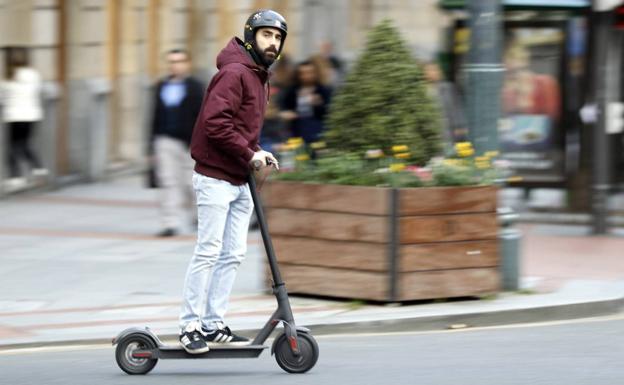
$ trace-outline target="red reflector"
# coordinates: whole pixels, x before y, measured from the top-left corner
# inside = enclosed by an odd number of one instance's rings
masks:
[[[150,358],[152,357],[152,353],[150,352],[136,352],[138,353],[134,353],[131,355],[135,358]]]
[[[295,337],[289,337],[289,340],[291,349],[296,350],[298,349],[298,345],[297,340]]]

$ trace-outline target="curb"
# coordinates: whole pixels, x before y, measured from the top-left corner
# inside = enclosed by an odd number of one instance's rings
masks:
[[[532,323],[578,319],[612,315],[624,312],[624,297],[614,299],[599,301],[510,310],[477,312],[471,313],[449,315],[405,318],[355,321],[331,324],[321,324],[301,325],[308,328],[316,335],[349,334],[357,334],[381,332],[411,332],[444,330],[453,329],[453,325],[461,325],[462,329],[477,327],[488,327],[515,324],[528,324]],[[14,350],[40,348],[111,344],[115,335],[108,338],[103,338],[42,342],[32,342],[0,345],[0,352]],[[257,333],[258,329],[239,330],[241,335],[251,337]],[[162,341],[177,340],[177,335],[159,335]],[[278,330],[272,336],[279,332]]]
[[[319,325],[305,325],[317,335],[350,333],[354,334],[379,332],[383,327],[383,332],[402,332],[409,331],[414,332],[453,329],[453,325],[462,325],[462,328],[503,326],[501,325],[521,324],[578,319],[612,315],[617,314],[624,311],[624,297],[616,299],[592,302],[519,309],[437,316],[418,317],[395,319],[348,322],[339,324]]]

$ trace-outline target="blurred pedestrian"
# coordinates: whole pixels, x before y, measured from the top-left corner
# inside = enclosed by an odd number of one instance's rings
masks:
[[[154,99],[154,109],[152,121],[152,130],[149,145],[149,151],[151,166],[155,168],[156,183],[160,190],[160,197],[159,202],[163,229],[157,235],[163,237],[176,236],[182,229],[183,218],[187,218],[185,209],[193,206],[193,198],[191,182],[193,166],[193,162],[189,154],[189,148],[194,123],[200,111],[204,88],[200,81],[190,76],[191,66],[191,57],[187,51],[179,49],[173,49],[166,54],[168,70],[168,75],[157,84]]]
[[[191,148],[191,153],[196,162],[193,183],[197,197],[198,225],[197,243],[186,274],[180,318],[180,342],[186,351],[193,354],[209,351],[208,343],[249,343],[248,339],[235,334],[225,325],[224,317],[238,268],[245,257],[249,222],[253,209],[253,203],[247,181],[252,163],[259,163],[266,168],[268,160],[277,165],[277,161],[272,154],[261,149],[258,144],[268,98],[267,82],[269,75],[268,69],[279,56],[286,38],[287,28],[284,18],[273,10],[259,10],[249,17],[244,28],[244,41],[234,37],[217,56],[218,72],[212,79],[194,129]]]
[[[45,176],[49,173],[42,165],[39,158],[31,148],[30,143],[36,123],[43,119],[43,111],[41,99],[41,93],[42,83],[40,74],[33,68],[29,66],[28,52],[26,48],[20,47],[12,47],[7,50],[6,80],[0,84],[0,92],[2,108],[2,121],[8,125],[9,133],[9,143],[8,160],[10,175],[6,185],[10,189],[18,189],[27,185],[27,179],[21,168],[24,161],[29,167],[33,176]]]
[[[468,131],[463,101],[454,83],[445,80],[439,65],[435,62],[429,62],[424,65],[424,77],[428,84],[428,90],[430,95],[437,103],[441,111],[443,126],[443,137],[446,143],[447,150],[452,149],[455,142],[467,141]]]
[[[308,60],[298,64],[295,73],[295,80],[293,85],[285,94],[282,106],[283,110],[280,114],[283,118],[291,123],[291,129],[293,136],[303,138],[304,142],[308,144],[318,141],[324,129],[324,119],[329,107],[331,93],[330,89],[322,84],[321,81],[318,67],[313,61]]]

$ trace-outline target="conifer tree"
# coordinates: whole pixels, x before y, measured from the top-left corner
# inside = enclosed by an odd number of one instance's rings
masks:
[[[345,151],[362,153],[370,149],[381,149],[387,154],[392,153],[391,147],[395,145],[407,145],[413,161],[419,164],[424,164],[433,156],[441,152],[441,127],[438,109],[427,94],[426,84],[421,69],[411,55],[399,33],[389,20],[384,20],[369,33],[366,47],[342,86],[333,99],[327,122],[329,128],[324,138],[330,147]]]

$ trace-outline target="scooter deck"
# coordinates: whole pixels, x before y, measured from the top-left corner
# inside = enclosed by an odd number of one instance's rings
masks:
[[[263,345],[239,345],[211,346],[209,351],[201,354],[190,354],[180,346],[162,345],[154,349],[136,350],[131,354],[135,358],[170,359],[208,359],[231,358],[256,358],[268,347]]]

